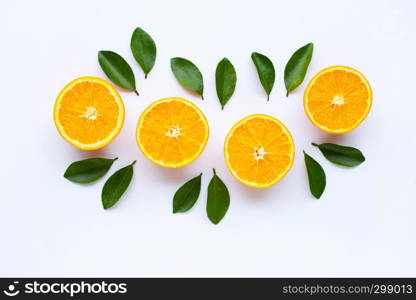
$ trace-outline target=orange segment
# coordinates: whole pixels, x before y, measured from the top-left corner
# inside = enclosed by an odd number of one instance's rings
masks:
[[[306,88],[304,96],[304,105],[305,111],[310,120],[319,128],[330,133],[344,133],[352,130],[358,126],[367,116],[371,107],[372,101],[372,90],[366,78],[358,71],[352,68],[343,66],[334,66],[324,69],[314,76]]]
[[[290,169],[294,160],[294,144],[290,133],[286,127],[278,120],[270,116],[258,114],[256,115],[251,115],[241,120],[232,127],[225,140],[224,149],[226,163],[233,176],[237,178],[242,183],[255,188],[263,188],[268,187],[276,183],[284,177]]]
[[[207,142],[209,134],[209,129],[207,121],[204,115],[200,109],[192,103],[182,98],[165,98],[154,102],[143,112],[139,119],[137,127],[137,142],[139,147],[145,156],[154,163],[161,166],[166,167],[176,168],[184,166],[196,160],[202,152]]]
[[[85,150],[92,150],[101,148],[108,144],[115,138],[122,128],[125,114],[123,102],[117,91],[113,88],[111,84],[102,79],[93,77],[82,77],[72,81],[61,91],[56,100],[54,110],[54,120],[58,131],[65,140],[77,148]]]

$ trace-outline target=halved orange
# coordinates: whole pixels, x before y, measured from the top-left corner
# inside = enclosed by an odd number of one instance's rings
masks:
[[[101,148],[110,143],[118,134],[123,126],[125,114],[124,105],[120,96],[113,86],[105,80],[94,77],[82,77],[74,80],[64,87],[57,97],[54,108],[54,121],[57,129],[60,134],[67,142],[80,149],[85,150],[93,150]]]
[[[146,108],[139,118],[136,134],[138,146],[146,157],[155,164],[165,167],[174,168],[182,167],[189,164],[198,158],[202,152],[208,140],[209,132],[208,122],[200,109],[191,102],[181,98],[165,98],[156,101]]]
[[[294,159],[294,143],[291,135],[288,129],[278,120],[271,116],[259,114],[255,114],[246,117],[235,124],[230,131],[225,139],[224,150],[225,160],[228,168],[234,177],[242,183],[251,187],[259,188],[263,188],[271,186],[276,183],[284,177],[292,167]]]
[[[330,133],[338,134],[348,132],[356,128],[367,116],[370,110],[372,103],[372,91],[369,83],[362,73],[352,68],[344,66],[332,66],[322,70],[314,76],[307,86],[304,95],[304,105],[305,111],[310,120],[320,129]]]

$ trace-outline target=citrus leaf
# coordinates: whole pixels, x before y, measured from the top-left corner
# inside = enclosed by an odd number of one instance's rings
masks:
[[[127,189],[131,181],[133,174],[133,167],[136,162],[135,160],[133,163],[115,172],[106,182],[103,187],[102,192],[102,204],[104,209],[110,208],[116,204]]]
[[[202,172],[200,175],[190,180],[180,187],[175,194],[173,200],[173,213],[184,212],[188,211],[193,207],[197,200],[199,196],[201,187],[201,180]]]
[[[139,95],[136,89],[136,85],[134,73],[128,63],[121,56],[114,52],[110,51],[98,51],[98,60],[101,67],[104,72],[107,76],[112,82],[120,87],[134,92]]]
[[[261,83],[267,95],[267,102],[269,99],[269,97],[275,82],[275,70],[272,61],[267,57],[266,56],[256,52],[253,52],[251,56],[253,62],[255,66]]]
[[[203,88],[204,90],[203,82],[203,78],[201,73],[197,67],[190,61],[186,59],[180,57],[171,58],[171,69],[175,77],[180,84],[185,88],[201,96],[203,100]]]
[[[227,58],[223,58],[218,64],[215,72],[216,86],[217,95],[221,104],[223,110],[225,105],[234,93],[236,85],[237,77],[235,69],[231,62]]]
[[[226,213],[229,207],[230,203],[230,196],[227,188],[221,179],[217,175],[215,169],[213,169],[214,174],[209,184],[208,188],[207,201],[207,205],[206,209],[208,217],[213,224],[218,224],[222,220]]]
[[[318,144],[312,143],[312,145],[318,147],[324,156],[326,158],[330,161],[336,164],[349,167],[357,166],[365,161],[365,158],[361,151],[356,148],[329,143]]]
[[[115,160],[119,158],[110,159],[102,158],[90,158],[74,162],[67,168],[64,174],[64,177],[69,180],[76,183],[89,183],[94,181],[100,178],[106,174],[111,167]]]
[[[307,171],[309,183],[310,190],[312,194],[315,198],[319,199],[323,193],[326,185],[326,178],[325,173],[323,169],[319,163],[310,156],[304,151],[303,150],[304,153],[305,163]]]
[[[304,79],[313,54],[313,43],[310,43],[300,48],[292,55],[287,64],[284,71],[284,79],[287,92],[286,97],[288,94],[302,83]]]
[[[154,41],[149,34],[139,27],[137,27],[132,34],[130,46],[134,57],[144,72],[146,79],[148,74],[151,71],[155,63],[156,55],[157,49],[156,51],[156,46]]]

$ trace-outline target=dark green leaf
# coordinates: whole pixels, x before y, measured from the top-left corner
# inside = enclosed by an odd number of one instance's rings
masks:
[[[304,153],[305,163],[308,175],[309,184],[310,190],[312,194],[315,198],[319,199],[324,191],[326,184],[326,178],[325,173],[323,169],[319,163],[310,156],[304,151],[303,150]]]
[[[113,159],[99,158],[90,158],[88,159],[82,160],[74,162],[69,166],[65,172],[64,177],[69,180],[73,182],[80,183],[89,183],[94,181],[104,176],[111,167],[113,163],[117,158]]]
[[[365,161],[365,158],[361,151],[355,148],[329,143],[324,143],[319,145],[314,143],[311,144],[318,147],[324,156],[330,161],[336,164],[349,167],[357,166],[358,165]]]
[[[156,57],[156,52],[157,52],[155,43],[149,34],[139,27],[137,27],[133,33],[131,40],[131,44],[130,44],[133,55],[138,63],[141,67],[145,74],[146,79],[149,72],[150,72],[154,65]]]
[[[135,160],[133,163],[115,172],[106,182],[103,187],[102,192],[102,204],[104,209],[110,208],[116,204],[127,189],[131,181],[133,174],[133,167],[136,162]]]
[[[201,180],[202,172],[200,175],[190,180],[180,187],[175,194],[173,200],[173,213],[181,212],[185,212],[192,208],[196,202],[199,196],[201,187]]]
[[[135,76],[131,68],[127,62],[121,56],[114,52],[110,51],[98,51],[98,60],[101,67],[104,72],[107,76],[112,82],[120,87],[128,90],[133,91],[138,95],[136,88]]]
[[[216,80],[216,88],[217,94],[221,104],[222,110],[226,104],[233,94],[236,86],[237,77],[236,72],[233,65],[227,58],[223,58],[218,64],[216,70],[215,76]]]
[[[214,168],[214,174],[209,184],[208,188],[207,201],[207,205],[206,209],[208,217],[213,224],[218,224],[222,219],[225,215],[229,207],[230,203],[230,196],[227,188],[221,179],[217,175]]]
[[[251,56],[252,60],[255,65],[260,81],[267,95],[267,100],[269,100],[269,97],[275,82],[275,70],[272,61],[267,57],[259,53],[255,52],[253,52]]]
[[[313,43],[309,43],[296,51],[289,60],[285,68],[284,75],[284,79],[287,92],[286,97],[288,94],[302,83],[304,79],[313,54]]]
[[[190,61],[186,59],[178,57],[174,57],[176,58],[171,58],[171,69],[175,77],[180,84],[185,88],[201,96],[203,100],[203,78],[201,73],[197,67]]]

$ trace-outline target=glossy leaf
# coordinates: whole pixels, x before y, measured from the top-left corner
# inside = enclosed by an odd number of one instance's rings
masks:
[[[286,96],[303,82],[304,79],[313,54],[313,43],[309,43],[299,49],[292,55],[287,64],[285,68],[284,75],[284,79],[287,92]]]
[[[200,175],[190,180],[180,187],[175,194],[173,200],[173,213],[184,212],[188,211],[193,207],[197,200],[199,196],[201,187],[201,180],[202,172]]]
[[[213,224],[218,224],[222,220],[226,213],[229,207],[230,203],[230,196],[227,188],[221,179],[217,175],[215,169],[213,169],[214,174],[209,184],[208,188],[207,201],[207,205],[206,209],[208,217]]]
[[[135,59],[141,67],[145,74],[146,79],[148,74],[151,71],[155,63],[156,55],[156,51],[157,53],[155,42],[149,34],[139,27],[137,27],[134,31],[132,35],[130,44],[131,50]]]
[[[251,56],[252,59],[255,66],[261,83],[267,95],[267,100],[269,100],[269,97],[275,82],[275,70],[272,61],[267,57],[266,56],[256,52],[253,52]]]
[[[365,158],[361,151],[356,148],[329,143],[324,143],[319,145],[314,143],[311,144],[318,147],[324,156],[330,161],[336,164],[349,167],[357,166],[358,165],[365,161]]]
[[[234,93],[236,85],[237,77],[235,69],[231,62],[227,58],[223,58],[218,64],[215,72],[216,86],[217,95],[221,104],[223,110],[225,105]]]
[[[115,172],[106,182],[103,187],[102,192],[102,204],[104,209],[108,209],[116,204],[127,189],[131,181],[133,174],[133,167],[136,162],[135,160],[133,163]]]
[[[136,88],[135,76],[131,68],[127,62],[121,56],[114,52],[110,51],[98,51],[98,60],[101,67],[104,72],[111,81],[115,84],[120,87],[128,90],[133,91],[138,95]]]
[[[180,84],[185,88],[201,96],[203,100],[203,88],[204,90],[203,81],[203,77],[201,73],[197,67],[190,61],[186,59],[180,57],[171,58],[171,69],[175,77]]]
[[[312,194],[315,198],[319,199],[323,193],[325,189],[326,183],[326,176],[324,171],[320,164],[310,156],[304,151],[304,156],[308,177],[310,190]]]
[[[100,178],[106,174],[111,167],[114,162],[117,158],[112,159],[100,158],[90,158],[74,162],[67,168],[64,174],[64,177],[69,180],[76,183],[89,183],[94,181]]]

